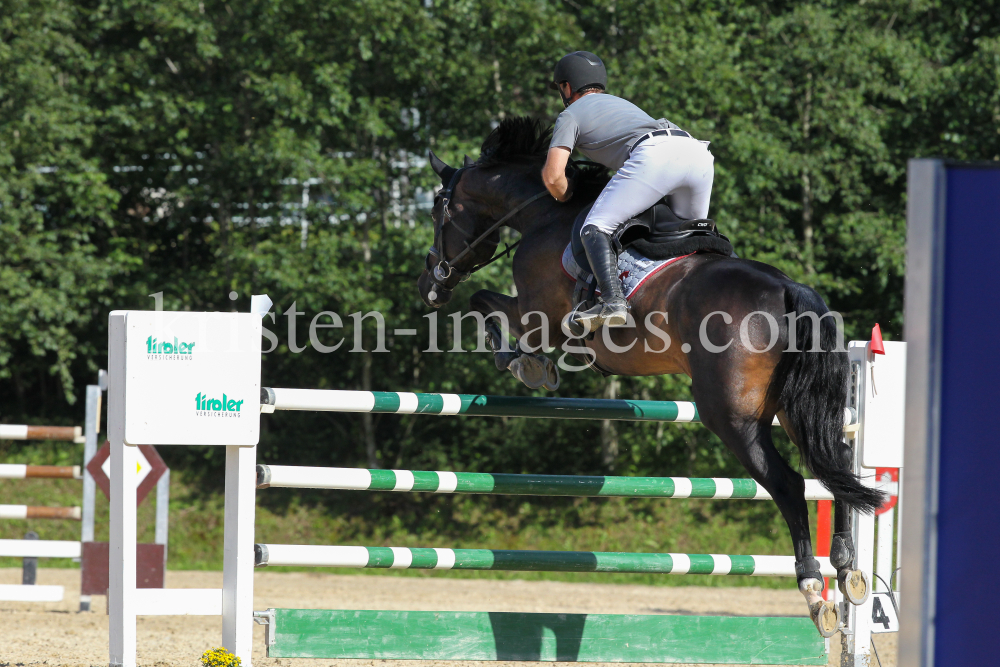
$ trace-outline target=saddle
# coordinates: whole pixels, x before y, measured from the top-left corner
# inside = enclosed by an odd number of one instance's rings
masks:
[[[734,256],[733,248],[727,237],[718,232],[714,221],[709,219],[684,220],[676,216],[669,203],[669,197],[665,197],[650,208],[621,225],[612,238],[616,251],[621,259],[623,253],[627,248],[650,260],[668,260],[698,252],[716,253],[727,257]],[[580,231],[593,205],[588,205],[578,214],[572,229],[570,250],[580,270],[573,295],[574,311],[589,309],[596,301],[596,282],[580,237]],[[570,316],[564,323],[569,333],[576,336],[584,334]],[[590,365],[607,377],[606,372],[595,364]],[[592,339],[595,332],[591,332],[585,339]]]
[[[628,247],[650,259],[663,260],[699,252],[710,252],[732,257],[733,248],[728,238],[717,231],[715,221],[708,219],[683,220],[676,215],[671,208],[668,195],[648,209],[621,225],[612,238],[616,249],[619,254]],[[585,272],[592,273],[580,236],[581,229],[591,209],[592,203],[579,212],[572,229],[571,240],[574,259]]]

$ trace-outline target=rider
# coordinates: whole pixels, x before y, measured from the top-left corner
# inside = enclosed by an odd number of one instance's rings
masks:
[[[601,292],[601,303],[579,315],[582,320],[591,320],[589,330],[593,331],[603,324],[613,327],[626,325],[628,308],[619,278],[612,237],[620,225],[651,207],[667,195],[671,195],[671,206],[678,217],[685,219],[707,218],[714,173],[714,158],[708,150],[708,142],[699,141],[666,119],[655,120],[631,102],[606,93],[607,75],[604,64],[598,56],[586,51],[576,51],[563,57],[556,66],[550,88],[558,90],[566,108],[557,118],[542,175],[546,188],[560,202],[568,201],[572,195],[572,185],[566,177],[566,166],[574,147],[590,159],[616,172],[590,210],[581,232],[582,243]]]

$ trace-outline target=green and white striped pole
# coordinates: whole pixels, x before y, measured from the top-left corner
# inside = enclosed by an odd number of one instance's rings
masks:
[[[262,388],[261,411],[291,410],[447,415],[527,417],[540,418],[692,422],[700,422],[694,402],[532,397],[491,396],[472,394],[421,394],[406,392],[382,392],[277,388]]]
[[[422,394],[406,392],[384,392],[282,388],[261,388],[261,413],[272,413],[277,410],[294,410],[373,413],[448,415],[646,421],[691,423],[701,421],[695,403],[683,401],[666,401],[533,397],[492,396],[473,394]],[[855,410],[844,407],[844,423],[848,428],[857,421]],[[779,425],[776,416],[772,424]]]
[[[255,565],[260,566],[280,566],[403,569],[532,571],[742,575],[757,576],[795,576],[794,556],[754,556],[702,554],[553,551],[528,551],[472,549],[296,545],[255,544]],[[819,558],[824,576],[836,577],[836,571],[830,564],[828,558]]]
[[[742,499],[767,500],[772,496],[752,479],[726,478],[646,477],[507,474],[429,471],[390,470],[268,465],[257,465],[257,488],[268,487],[412,492],[593,497],[640,497],[663,498]],[[834,496],[817,480],[806,480],[805,500],[831,500]],[[893,482],[878,482],[872,478],[869,484],[895,496],[897,483]]]

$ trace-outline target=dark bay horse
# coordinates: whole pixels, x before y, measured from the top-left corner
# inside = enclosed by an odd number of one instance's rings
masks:
[[[437,196],[433,210],[436,238],[417,286],[426,305],[437,308],[447,302],[458,283],[491,258],[499,242],[499,224],[519,231],[522,240],[512,260],[517,297],[481,290],[471,298],[471,308],[491,320],[489,340],[499,368],[508,368],[531,386],[559,386],[556,365],[534,352],[546,345],[589,356],[604,373],[637,376],[683,373],[692,378],[692,391],[702,422],[726,444],[754,479],[770,493],[788,525],[794,548],[798,586],[808,602],[810,616],[823,636],[831,636],[839,629],[839,608],[821,597],[824,584],[811,544],[803,477],[780,456],[770,434],[775,415],[800,451],[804,463],[835,497],[835,530],[830,559],[838,571],[838,584],[846,599],[860,605],[869,595],[867,576],[854,569],[855,549],[851,533],[850,508],[870,513],[884,501],[883,494],[862,484],[853,470],[851,449],[843,437],[843,413],[849,381],[849,364],[834,317],[815,290],[795,282],[775,268],[761,263],[709,253],[691,255],[654,274],[630,299],[635,326],[602,330],[590,340],[571,339],[559,324],[571,308],[574,283],[562,272],[560,259],[578,213],[596,198],[608,177],[588,168],[575,175],[576,193],[568,203],[559,203],[545,192],[540,173],[552,131],[525,117],[504,120],[484,142],[480,159],[455,170],[432,155],[432,165],[445,187]],[[512,352],[494,321],[502,318],[521,343]],[[521,319],[531,312],[545,314],[547,325],[539,327],[540,317]],[[531,380],[532,363],[544,380]]]

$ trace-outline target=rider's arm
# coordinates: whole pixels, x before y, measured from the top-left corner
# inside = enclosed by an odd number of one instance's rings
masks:
[[[566,176],[566,168],[571,152],[568,147],[557,146],[549,149],[545,164],[542,169],[542,179],[549,193],[556,199],[562,202],[568,201],[572,194],[570,190],[570,184]]]

